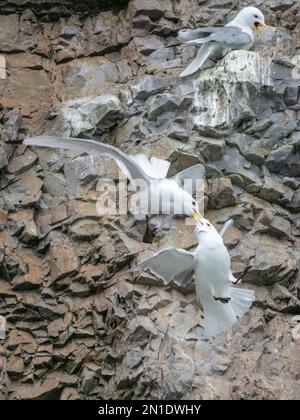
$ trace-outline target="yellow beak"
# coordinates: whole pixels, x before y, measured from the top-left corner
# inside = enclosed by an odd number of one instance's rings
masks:
[[[199,211],[197,209],[193,209],[192,212],[192,216],[197,223],[201,222],[201,221],[203,218]]]
[[[269,26],[264,23],[262,24],[260,24],[257,26],[254,25],[254,29],[255,33],[259,35],[260,34],[260,30],[263,29],[267,30],[268,28],[269,30]]]

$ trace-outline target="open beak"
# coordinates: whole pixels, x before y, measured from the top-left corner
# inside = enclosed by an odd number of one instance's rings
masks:
[[[260,35],[260,30],[263,29],[267,29],[265,30],[269,29],[269,26],[264,23],[255,22],[254,25],[254,30],[257,35]]]
[[[203,218],[200,213],[195,207],[192,211],[192,216],[197,223],[200,223]]]

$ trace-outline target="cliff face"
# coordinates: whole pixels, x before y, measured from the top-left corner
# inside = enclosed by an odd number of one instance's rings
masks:
[[[300,313],[299,269],[300,253],[300,101],[300,8],[298,0],[252,0],[264,13],[272,29],[264,34],[251,51],[233,52],[216,65],[187,80],[180,80],[176,77],[193,56],[195,47],[178,45],[175,36],[178,28],[222,24],[249,2],[244,1],[154,0],[89,2],[88,8],[84,2],[0,1],[0,51],[7,59],[7,79],[0,80],[1,98],[0,123],[0,314],[6,321],[6,339],[0,338],[0,398],[172,398],[295,399],[300,397],[300,339],[295,316]],[[250,312],[231,332],[210,342],[201,339],[202,321],[192,283],[183,290],[175,284],[165,286],[150,274],[135,278],[125,272],[131,262],[144,260],[153,251],[169,245],[190,248],[195,245],[194,231],[179,220],[175,223],[180,235],[173,229],[150,244],[140,243],[145,227],[130,216],[100,218],[96,211],[96,185],[99,178],[119,176],[115,166],[110,160],[97,160],[75,153],[41,149],[27,150],[17,143],[27,135],[52,134],[93,137],[116,145],[128,153],[144,152],[172,161],[172,174],[199,161],[205,165],[207,173],[205,214],[216,226],[233,217],[235,226],[225,236],[232,258],[233,273],[256,291],[257,300]],[[113,279],[122,269],[125,275]]]

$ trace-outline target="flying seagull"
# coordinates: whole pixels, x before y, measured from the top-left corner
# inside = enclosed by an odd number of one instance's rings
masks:
[[[202,164],[198,164],[193,166],[168,179],[166,177],[171,162],[153,157],[149,160],[146,155],[140,154],[133,156],[129,156],[114,146],[97,141],[77,138],[45,137],[32,137],[24,140],[23,143],[29,146],[37,146],[75,150],[88,153],[96,157],[109,157],[113,159],[132,184],[136,189],[137,201],[141,203],[146,203],[145,207],[141,206],[139,212],[143,211],[145,215],[149,214],[149,207],[153,208],[152,203],[159,204],[155,209],[158,214],[178,214],[189,217],[193,217],[197,223],[203,218],[200,213],[196,202],[192,195],[195,191],[197,185],[196,181],[205,179],[205,170]],[[191,193],[187,192],[182,186],[186,180],[190,180],[190,185]]]
[[[195,252],[190,252],[183,249],[171,248],[164,249],[155,254],[147,260],[137,265],[128,271],[130,272],[143,271],[148,271],[160,278],[167,284],[172,280],[186,282],[187,277],[195,277],[196,294],[202,305],[204,314],[204,332],[206,337],[210,338],[228,330],[249,310],[255,298],[255,293],[251,290],[234,287],[238,281],[231,273],[230,264],[230,256],[224,244],[222,236],[231,225],[232,221],[227,222],[223,227],[219,234],[211,223],[203,217],[196,227],[195,232],[198,242],[198,246]]]
[[[222,58],[229,52],[233,50],[244,49],[249,49],[253,43],[255,38],[255,34],[259,35],[261,28],[267,29],[264,16],[260,10],[254,7],[246,7],[240,11],[236,17],[224,27],[210,27],[194,29],[188,29],[180,30],[177,39],[181,42],[194,45],[201,47],[195,59],[179,76],[184,77],[192,74],[202,67],[205,62],[208,58]]]

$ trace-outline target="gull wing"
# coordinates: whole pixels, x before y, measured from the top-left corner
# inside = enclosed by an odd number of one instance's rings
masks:
[[[203,165],[201,164],[197,164],[180,172],[171,178],[172,179],[176,180],[179,186],[183,188],[185,187],[189,190],[188,192],[193,194],[196,193],[198,185],[197,186],[197,181],[204,181],[205,179],[205,169]]]
[[[32,146],[38,146],[54,148],[69,149],[88,153],[99,158],[105,156],[114,159],[122,171],[133,183],[135,179],[142,179],[148,183],[150,183],[152,178],[147,175],[136,161],[117,148],[111,145],[92,140],[76,138],[67,138],[51,136],[46,137],[34,137],[28,138],[23,141],[24,144]]]
[[[166,248],[153,255],[152,257],[130,269],[129,272],[144,271],[149,271],[149,272],[163,280],[166,285],[172,280],[176,280],[178,283],[181,273],[183,277],[186,277],[186,272],[192,272],[194,268],[195,264],[194,254],[190,252],[183,249],[171,248]]]
[[[139,165],[139,166],[143,168],[144,171],[149,177],[157,179],[165,179],[170,165],[170,162],[155,157],[151,157],[149,161],[148,157],[144,154],[137,154],[139,155],[134,155],[130,157]]]
[[[193,40],[201,39],[206,37],[212,33],[219,28],[213,27],[202,27],[204,28],[190,29],[183,29],[178,32],[177,39],[180,42],[187,42]]]
[[[219,233],[219,235],[223,237],[226,231],[233,225],[234,221],[231,219],[224,223],[224,224],[220,230]]]
[[[245,32],[240,28],[235,26],[224,26],[226,27],[215,28],[209,35],[205,37],[195,38],[186,42],[192,44],[198,45],[196,44],[201,44],[209,42],[214,42],[221,43],[225,47],[232,49],[236,49],[243,48],[248,45],[252,42],[250,35]]]

